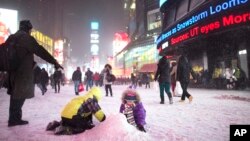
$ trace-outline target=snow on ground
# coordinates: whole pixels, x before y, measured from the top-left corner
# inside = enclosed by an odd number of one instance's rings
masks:
[[[140,132],[132,126],[128,124],[125,118],[119,111],[121,94],[125,90],[127,86],[112,86],[114,95],[113,97],[103,97],[100,104],[107,117],[107,118],[104,122],[100,123],[93,117],[96,127],[83,133],[69,136],[69,135],[56,136],[50,131],[45,131],[46,125],[51,121],[56,120],[60,121],[60,113],[65,104],[75,96],[72,84],[61,88],[61,93],[54,93],[54,90],[49,87],[48,92],[42,97],[40,90],[36,88],[36,94],[35,98],[26,100],[23,109],[23,119],[28,120],[30,124],[22,126],[7,127],[9,102],[9,97],[6,93],[6,89],[0,89],[0,141],[79,141],[201,141],[199,140],[207,141],[229,141],[229,124],[250,124],[250,98],[249,91],[208,90],[204,89],[189,89],[189,92],[194,96],[193,103],[189,104],[187,99],[185,103],[178,103],[179,97],[174,97],[174,105],[169,105],[167,97],[165,94],[166,104],[162,105],[160,103],[159,92],[154,89],[145,89],[143,86],[137,89],[140,94],[147,113],[146,121],[147,123],[146,127],[147,133]],[[102,88],[103,93],[104,95],[104,88]],[[87,92],[83,92],[82,95]]]

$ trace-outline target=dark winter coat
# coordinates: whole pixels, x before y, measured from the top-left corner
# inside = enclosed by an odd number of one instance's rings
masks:
[[[23,99],[30,98],[34,97],[34,87],[35,89],[33,70],[34,54],[38,56],[44,60],[52,64],[57,64],[57,61],[40,45],[38,43],[31,35],[23,31],[19,30],[15,35],[19,38],[17,44],[18,44],[17,49],[17,55],[22,59],[19,68],[15,71],[9,72],[9,82],[10,84],[8,89],[8,93],[12,95],[12,98],[17,99]]]
[[[82,74],[80,70],[76,70],[76,72],[75,70],[72,76],[72,80],[75,81],[80,81],[81,83],[82,79]]]
[[[131,78],[132,84],[135,84],[137,80],[136,81],[136,76],[135,76],[132,74],[131,73]]]
[[[40,74],[40,80],[41,84],[47,84],[49,80],[49,77],[47,71],[43,70],[42,70]]]
[[[143,74],[142,77],[142,82],[145,83],[149,83],[150,81],[150,79],[148,75],[147,74]]]
[[[155,76],[155,80],[158,80],[159,83],[163,83],[166,82],[170,83],[170,64],[168,60],[164,57],[162,57],[159,61],[157,70]]]
[[[177,81],[180,81],[182,83],[189,83],[190,79],[190,72],[192,75],[194,79],[195,77],[195,75],[189,62],[186,56],[182,55],[179,59],[177,67]]]
[[[93,80],[93,72],[89,70],[85,73],[86,79],[88,81]]]
[[[40,82],[40,78],[41,68],[40,67],[36,65],[33,69],[34,69],[34,82],[35,84],[39,84]]]
[[[62,78],[62,72],[60,70],[56,70],[54,73],[53,78],[54,76],[54,81],[57,82],[61,80]]]
[[[146,112],[144,108],[142,103],[141,102],[137,102],[135,106],[134,108],[133,106],[133,113],[135,121],[136,124],[139,125],[144,125],[146,124],[145,120],[146,114]],[[123,112],[125,109],[125,104],[121,104],[120,109],[120,113],[124,113]]]

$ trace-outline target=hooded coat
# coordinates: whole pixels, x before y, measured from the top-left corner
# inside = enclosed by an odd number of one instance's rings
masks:
[[[125,109],[125,105],[126,101],[125,100],[125,95],[129,93],[134,93],[136,95],[135,106],[133,108],[133,112],[134,118],[136,125],[144,125],[146,124],[145,120],[146,116],[146,111],[140,99],[140,97],[138,93],[132,90],[127,90],[123,93],[122,98],[122,103],[120,107],[120,113],[123,113]]]
[[[182,83],[189,83],[190,79],[190,72],[192,75],[194,79],[195,77],[195,75],[189,62],[186,56],[182,55],[179,59],[177,67],[177,81],[180,81]]]
[[[45,50],[41,45],[39,45],[35,38],[26,32],[21,30],[19,30],[13,35],[18,37],[17,38],[17,47],[16,45],[17,56],[22,59],[21,60],[20,65],[16,71],[7,72],[10,74],[9,77],[9,81],[8,94],[11,94],[13,99],[23,99],[30,98],[34,97],[34,88],[35,88],[33,72],[34,58],[34,54],[38,56],[44,60],[52,64],[57,64],[57,62],[50,53]]]
[[[164,57],[162,57],[159,61],[157,70],[155,76],[155,80],[158,80],[159,83],[163,83],[166,82],[170,83],[170,64],[168,60]]]

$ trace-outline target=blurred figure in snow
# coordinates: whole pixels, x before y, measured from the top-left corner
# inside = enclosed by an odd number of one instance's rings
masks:
[[[135,126],[141,131],[146,132],[145,128],[144,130],[144,125],[146,124],[145,120],[146,116],[146,111],[144,108],[139,95],[136,91],[132,89],[132,86],[131,88],[124,91],[122,95],[122,103],[120,107],[120,113],[122,113],[126,116],[128,123],[129,123],[134,126]]]
[[[82,84],[82,74],[80,68],[81,67],[77,67],[77,68],[73,73],[72,77],[72,81],[74,82],[75,95],[79,95],[78,88],[80,84],[81,82]]]
[[[186,97],[188,98],[190,104],[192,102],[193,98],[193,97],[187,90],[189,84],[190,78],[190,73],[194,79],[196,79],[196,75],[195,74],[187,57],[187,53],[186,50],[180,51],[180,53],[181,53],[178,59],[177,66],[177,74],[176,81],[179,81],[183,90],[183,95],[182,93],[181,100],[178,102],[184,102]]]
[[[55,93],[60,93],[60,84],[62,77],[62,73],[60,69],[55,69],[54,76],[53,74],[54,80]]]

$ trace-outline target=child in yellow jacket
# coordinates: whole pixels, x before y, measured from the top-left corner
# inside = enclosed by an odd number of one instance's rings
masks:
[[[65,106],[61,113],[61,119],[62,119],[60,123],[56,121],[50,122],[46,129],[47,130],[54,130],[55,128],[55,134],[74,134],[83,132],[88,129],[90,129],[94,127],[92,120],[92,115],[94,115],[95,116],[97,120],[101,122],[105,120],[106,117],[98,103],[98,102],[101,98],[101,92],[100,88],[96,87],[93,87],[88,93],[83,96],[80,96],[73,99]]]

